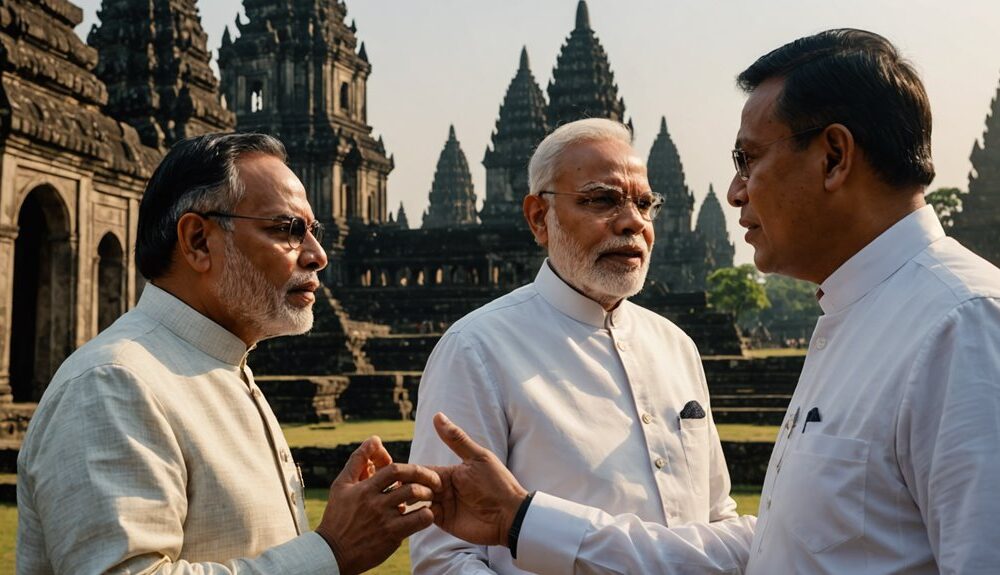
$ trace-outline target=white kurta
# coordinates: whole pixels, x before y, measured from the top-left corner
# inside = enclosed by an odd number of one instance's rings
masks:
[[[517,564],[548,573],[741,573],[764,575],[791,573],[870,574],[992,573],[1000,563],[1000,500],[995,492],[1000,471],[1000,270],[945,236],[931,207],[925,207],[907,216],[850,259],[821,285],[823,314],[815,328],[804,369],[769,464],[756,530],[750,520],[667,530],[626,515],[615,517],[547,496],[536,496],[522,526]],[[815,407],[820,421],[805,421]]]
[[[458,461],[434,433],[431,417],[440,410],[502,459],[528,490],[540,490],[617,513],[634,512],[647,521],[668,525],[735,517],[735,504],[729,496],[729,477],[709,408],[709,396],[698,352],[690,338],[667,320],[626,300],[611,313],[566,285],[545,263],[533,283],[496,300],[453,324],[431,354],[420,385],[416,428],[410,462],[425,464],[450,464]],[[432,574],[485,572],[516,573],[507,548],[471,546],[433,527],[411,537],[410,551],[414,572]],[[679,414],[692,399],[701,405],[707,417],[680,419]]]
[[[158,287],[147,284],[138,306],[69,357],[55,375],[32,419],[18,459],[19,522],[17,548],[18,574],[181,573],[313,574],[338,572],[334,556],[323,539],[308,528],[298,473],[276,419],[244,363],[248,350],[241,340]]]

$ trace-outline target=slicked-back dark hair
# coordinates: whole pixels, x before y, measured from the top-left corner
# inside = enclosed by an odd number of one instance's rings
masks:
[[[931,152],[932,119],[928,97],[917,73],[886,38],[868,31],[852,29],[833,29],[793,41],[761,57],[738,76],[737,83],[747,94],[771,78],[784,79],[784,86],[775,108],[777,115],[794,133],[839,122],[847,127],[870,164],[883,181],[895,187],[928,186],[935,176]],[[801,148],[807,145],[814,133],[796,137]]]
[[[237,161],[246,154],[265,154],[287,161],[286,151],[282,143],[272,136],[252,133],[226,134],[219,133],[192,137],[176,143],[161,162],[148,182],[140,204],[136,245],[136,262],[139,270],[146,279],[153,280],[166,274],[170,269],[177,240],[177,222],[187,212],[232,211],[245,193],[237,167]],[[218,225],[231,227],[231,222],[221,218]]]

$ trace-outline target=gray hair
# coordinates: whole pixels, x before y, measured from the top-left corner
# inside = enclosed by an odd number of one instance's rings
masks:
[[[558,173],[559,161],[565,150],[573,144],[605,140],[617,140],[632,146],[632,135],[627,126],[616,121],[600,118],[588,118],[564,124],[547,136],[539,145],[532,156],[528,165],[529,195],[537,195],[551,187]]]

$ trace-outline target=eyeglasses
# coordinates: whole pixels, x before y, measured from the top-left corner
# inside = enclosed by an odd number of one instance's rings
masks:
[[[298,248],[304,241],[307,233],[311,233],[318,243],[322,242],[324,227],[320,222],[316,221],[307,224],[305,219],[292,216],[276,216],[272,217],[250,216],[214,211],[201,213],[193,212],[202,217],[232,218],[275,222],[280,224],[276,229],[287,233],[287,243],[293,249]]]
[[[748,181],[750,177],[749,166],[749,159],[747,156],[746,151],[740,148],[734,148],[731,153],[736,171],[741,180]],[[762,149],[781,142],[812,132],[824,129],[826,126],[817,126],[778,139],[755,147]]]
[[[640,194],[637,198],[621,191],[609,188],[603,188],[595,191],[560,192],[552,191],[540,191],[537,195],[541,196],[545,194],[576,196],[580,198],[577,203],[585,210],[599,217],[613,219],[623,211],[629,203],[633,204],[642,218],[647,221],[654,221],[663,206],[664,200],[663,196],[657,193]]]

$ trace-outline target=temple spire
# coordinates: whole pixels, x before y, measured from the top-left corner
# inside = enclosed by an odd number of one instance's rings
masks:
[[[579,0],[576,13],[576,30],[590,30],[590,24],[589,11],[585,0]]]
[[[235,126],[235,115],[222,106],[218,81],[210,67],[211,55],[207,47],[207,35],[203,30],[195,0],[173,0],[169,2],[103,2],[100,13],[101,25],[93,29],[87,41],[101,53],[96,73],[109,86],[108,112],[132,125],[137,129],[144,144],[163,150],[181,139],[206,133],[232,130]],[[224,46],[230,39],[227,30],[223,38]]]
[[[528,192],[527,164],[535,148],[548,132],[545,98],[530,69],[528,54],[526,48],[522,48],[518,70],[509,85],[500,109],[497,121],[482,163],[486,168],[486,195],[481,217],[485,224],[524,225],[522,210],[522,199]]]
[[[553,128],[569,122],[584,118],[606,118],[626,123],[624,101],[618,96],[618,89],[605,51],[590,25],[587,4],[582,0],[578,3],[576,27],[570,34],[560,52],[548,88],[549,101],[548,120]]]
[[[953,216],[953,225],[949,233],[969,248],[995,265],[1000,265],[1000,86],[991,102],[991,108],[986,118],[982,142],[975,141],[970,157],[972,167],[968,180],[968,193],[961,196],[962,211]]]
[[[661,117],[660,130],[651,148],[647,164],[649,182],[653,191],[664,196],[665,202],[662,212],[655,223],[657,235],[664,238],[691,233],[691,219],[694,201],[693,195],[688,188],[680,155],[667,129],[665,117]]]
[[[450,125],[448,139],[439,157],[429,197],[429,207],[423,218],[423,228],[435,228],[476,224],[476,213],[475,206],[476,198],[467,159],[456,136],[454,126]]]
[[[735,249],[729,238],[725,216],[721,205],[714,191],[714,187],[710,184],[708,193],[699,210],[696,227],[696,233],[706,245],[706,264],[709,272],[722,267],[732,267]]]

